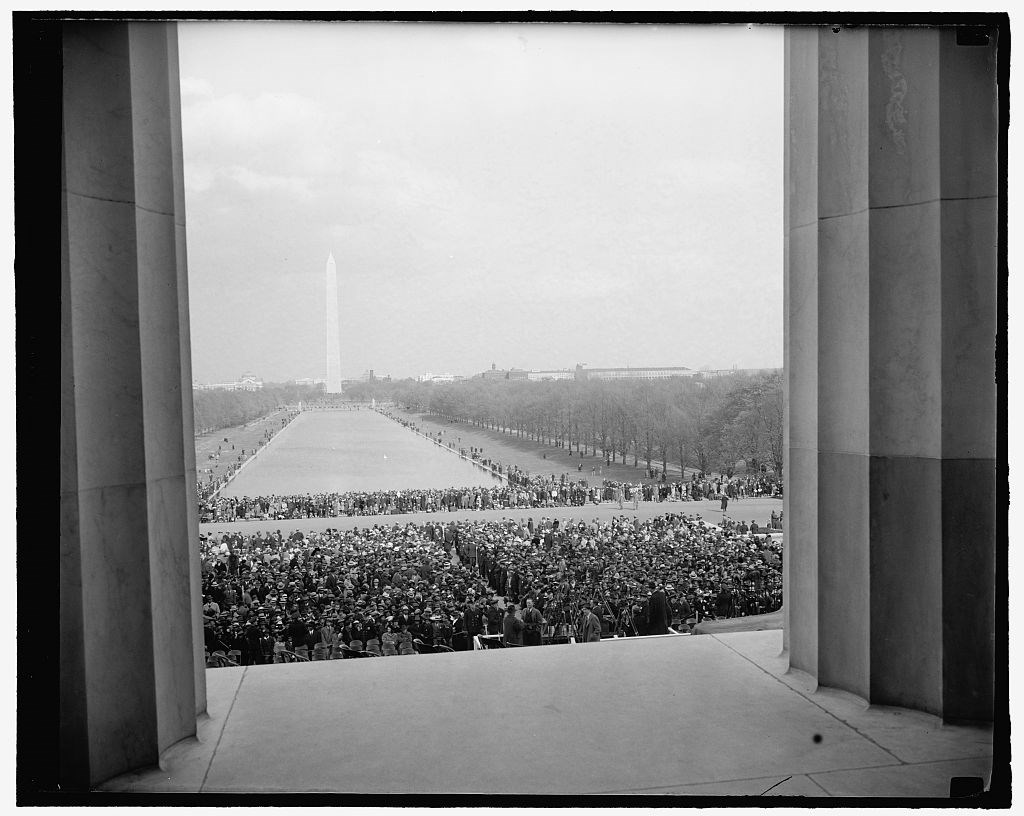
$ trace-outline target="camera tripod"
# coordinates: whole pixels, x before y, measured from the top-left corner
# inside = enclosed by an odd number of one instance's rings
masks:
[[[563,589],[563,583],[559,583],[549,605],[545,608],[549,611],[545,616],[547,623],[551,628],[552,636],[571,636],[575,629],[575,604],[572,603],[567,586]]]
[[[616,635],[629,636],[630,629],[635,636],[639,634],[630,609],[631,598],[624,598],[617,615],[609,603],[601,586],[596,586],[594,592],[594,600],[598,601],[608,611],[607,619],[613,621],[609,628]]]

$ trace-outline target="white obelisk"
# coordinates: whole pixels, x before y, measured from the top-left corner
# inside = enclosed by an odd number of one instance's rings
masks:
[[[326,379],[325,392],[331,394],[338,394],[342,393],[341,380],[341,371],[336,264],[332,251],[328,258],[326,266]]]

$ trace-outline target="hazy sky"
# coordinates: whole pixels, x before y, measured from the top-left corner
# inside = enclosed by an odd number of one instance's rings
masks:
[[[230,379],[250,370],[268,380],[325,376],[324,270],[329,250],[338,261],[343,376],[357,376],[369,368],[398,377],[447,372],[468,375],[489,367],[554,368],[587,365],[782,366],[782,260],[783,60],[781,28],[558,24],[240,23],[179,24],[193,364],[193,375],[202,382]]]

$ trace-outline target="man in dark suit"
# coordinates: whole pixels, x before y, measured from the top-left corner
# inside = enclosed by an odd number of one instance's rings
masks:
[[[654,635],[661,634],[668,634],[668,627],[670,620],[670,612],[667,597],[663,588],[656,586],[647,603],[647,612],[648,634]]]
[[[591,642],[598,642],[601,638],[601,621],[593,611],[591,605],[588,603],[582,607],[582,612],[578,626],[578,642],[584,643]]]
[[[485,615],[487,626],[487,634],[494,635],[502,633],[502,619],[501,612],[498,607],[496,598],[491,598],[487,603],[485,610]]]
[[[455,651],[463,651],[471,649],[472,645],[467,638],[465,615],[461,609],[455,609],[455,620],[452,624],[452,646]]]
[[[714,603],[716,618],[728,618],[733,617],[734,611],[734,605],[733,596],[731,590],[726,584],[722,584]]]
[[[543,622],[543,618],[540,612],[534,606],[533,598],[527,598],[526,603],[527,607],[523,615],[523,619],[525,628],[524,637],[524,646],[532,646],[541,645],[541,629]]]
[[[468,649],[473,649],[473,638],[482,633],[482,616],[480,608],[475,601],[469,601],[464,610],[464,624],[467,635]]]
[[[670,610],[673,620],[678,620],[680,625],[680,631],[684,632],[688,631],[687,620],[694,614],[685,596],[679,592],[670,603]],[[667,585],[666,590],[672,590]]]

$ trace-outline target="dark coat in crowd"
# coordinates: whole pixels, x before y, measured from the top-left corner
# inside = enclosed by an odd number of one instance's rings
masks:
[[[733,596],[729,589],[723,587],[715,598],[715,611],[716,617],[723,618],[732,617],[734,611],[733,606]]]
[[[668,628],[670,621],[670,612],[666,595],[663,589],[658,588],[651,596],[648,601],[647,610],[648,633],[653,635],[660,634],[668,634]]]
[[[644,636],[649,634],[648,627],[647,612],[645,608],[641,607],[635,607],[632,612],[633,622],[637,636]]]
[[[502,614],[496,604],[488,604],[486,611],[486,616],[489,634],[497,634],[501,629]]]
[[[507,612],[502,622],[503,626],[503,636],[506,643],[517,645],[522,645],[522,633],[524,626],[521,620],[515,617],[510,608]]]

